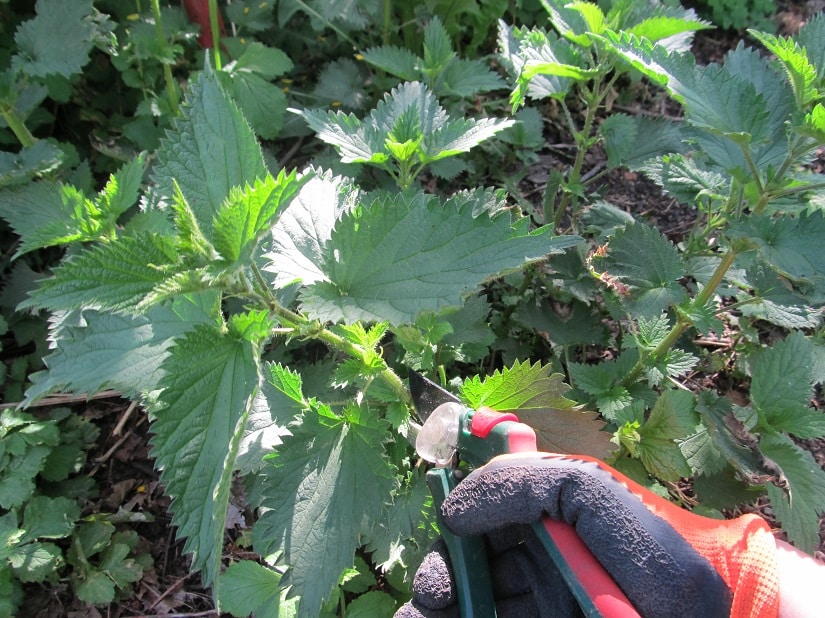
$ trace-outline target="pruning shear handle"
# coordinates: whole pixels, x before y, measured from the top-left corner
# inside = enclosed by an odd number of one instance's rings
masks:
[[[410,385],[416,404],[425,399],[431,407],[418,409],[425,421],[416,441],[416,449],[423,458],[439,466],[427,472],[427,481],[433,496],[442,534],[450,556],[462,618],[487,618],[496,616],[492,584],[482,537],[463,537],[452,534],[440,520],[441,505],[459,481],[455,467],[456,455],[473,467],[480,467],[500,454],[537,452],[536,435],[532,428],[520,422],[515,414],[498,412],[488,407],[473,410],[462,405],[454,396],[418,374],[410,374]],[[546,517],[533,524],[533,530],[579,604],[585,616],[609,618],[636,618],[640,616],[612,578],[584,544],[571,525]]]

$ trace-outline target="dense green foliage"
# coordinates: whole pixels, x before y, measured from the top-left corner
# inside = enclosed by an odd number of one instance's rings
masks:
[[[204,52],[181,7],[110,2],[38,0],[35,13],[0,3],[13,27],[1,42],[8,67],[0,76],[1,135],[9,150],[0,154],[0,215],[8,224],[9,282],[1,328],[49,316],[50,350],[34,357],[45,367],[29,376],[22,408],[54,392],[115,389],[140,402],[151,417],[151,447],[185,549],[224,609],[236,615],[387,616],[406,598],[418,560],[438,531],[412,442],[418,427],[403,375],[412,368],[438,378],[468,403],[516,412],[537,430],[542,449],[598,455],[665,496],[672,482],[692,477],[701,512],[714,514],[765,493],[790,540],[813,552],[825,497],[825,474],[798,440],[825,436],[825,416],[809,402],[823,378],[822,309],[825,293],[823,178],[808,165],[825,140],[825,17],[815,17],[793,39],[751,30],[769,56],[742,44],[719,64],[698,65],[689,50],[693,35],[711,24],[671,2],[410,2],[399,8],[377,0],[237,2],[222,7],[231,27]],[[3,411],[0,457],[17,458],[22,496],[7,496],[0,476],[0,521],[16,552],[51,552],[36,577],[22,571],[13,554],[0,555],[0,608],[19,604],[19,582],[43,581],[68,563],[78,599],[107,603],[141,576],[134,535],[100,519],[84,520],[70,499],[57,508],[35,492],[50,451],[74,434],[19,411]],[[679,244],[597,195],[603,174],[619,168],[644,174],[674,198],[695,208],[695,225]],[[550,172],[540,205],[525,200],[505,169],[491,175],[502,187],[485,188],[497,160],[516,170],[541,150],[542,116],[561,120],[574,152],[570,166]],[[261,562],[221,560],[229,496],[238,479],[259,516],[250,536]],[[620,88],[630,92],[643,79],[682,110],[680,121],[608,112]],[[69,111],[99,84],[107,84],[75,126],[95,136],[91,144],[57,132],[51,102]],[[685,380],[692,372],[718,372],[751,385],[746,406]],[[725,337],[732,342],[723,360],[695,343]],[[24,533],[46,508],[63,522]],[[607,159],[604,171],[586,169],[601,148]],[[64,556],[44,539],[73,538]],[[461,24],[473,24],[474,37],[463,37]]]

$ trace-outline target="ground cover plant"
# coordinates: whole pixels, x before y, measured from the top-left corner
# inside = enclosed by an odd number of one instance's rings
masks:
[[[472,404],[513,411],[536,428],[543,449],[598,455],[660,493],[704,513],[720,517],[745,503],[768,499],[783,534],[808,553],[818,551],[825,474],[804,442],[825,437],[825,418],[816,404],[823,373],[823,180],[812,164],[825,139],[825,17],[814,16],[792,37],[757,30],[716,64],[699,64],[689,50],[694,35],[712,24],[671,2],[478,2],[459,10],[452,3],[314,2],[188,2],[183,6],[80,2],[70,10],[54,0],[39,0],[33,14],[11,4],[0,105],[9,149],[0,160],[0,202],[10,273],[3,327],[48,316],[49,350],[28,358],[7,393],[22,392],[19,409],[3,409],[3,451],[26,482],[1,484],[27,491],[0,504],[11,553],[0,555],[0,611],[16,612],[23,583],[68,581],[78,599],[101,605],[127,594],[151,565],[135,548],[140,521],[81,513],[80,504],[38,486],[49,453],[63,441],[78,447],[95,439],[58,415],[46,421],[24,410],[55,393],[114,391],[140,403],[150,420],[150,447],[184,551],[221,608],[235,615],[388,616],[407,598],[413,572],[438,529],[413,443],[417,424],[404,378],[409,368],[425,372]],[[692,210],[693,228],[676,244],[651,225],[601,198],[599,182],[616,169],[644,175]],[[541,141],[524,133],[560,119],[572,152],[571,164],[548,171],[538,204],[514,194],[518,183],[468,182],[493,152],[513,166],[537,160]],[[37,131],[52,123],[48,102],[78,99],[94,80],[115,79],[117,95],[96,102],[89,124],[98,138],[91,149]],[[613,101],[643,84],[679,113],[678,120],[612,112]],[[233,497],[242,494],[250,512],[243,559],[226,558],[225,538]],[[687,380],[698,373],[731,375],[748,390],[743,400]],[[38,47],[42,31],[58,24],[72,48]],[[461,37],[463,19],[490,36]],[[724,358],[700,345],[727,340]],[[34,575],[20,556],[43,555]],[[61,521],[37,526],[47,512]]]

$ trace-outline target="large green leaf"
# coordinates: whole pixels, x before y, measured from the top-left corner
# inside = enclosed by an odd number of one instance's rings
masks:
[[[223,545],[223,535],[232,475],[239,446],[258,383],[258,345],[247,339],[242,318],[237,318],[227,331],[214,326],[200,325],[176,340],[162,366],[161,393],[152,411],[152,451],[168,494],[172,497],[173,524],[177,526],[179,536],[187,538],[183,550],[192,554],[193,567],[202,571],[204,581],[216,586]]]
[[[54,351],[43,359],[47,369],[36,373],[30,377],[32,384],[26,392],[24,405],[29,405],[47,394],[58,391],[66,391],[92,394],[107,388],[123,391],[128,397],[156,389],[162,373],[161,365],[174,338],[192,329],[195,325],[215,321],[215,315],[206,308],[206,297],[193,304],[192,299],[181,298],[168,305],[153,308],[141,316],[117,313],[104,313],[90,309],[73,315],[71,322],[67,317],[53,326],[51,335],[55,345]],[[215,311],[214,301],[217,297],[210,294]]]
[[[333,227],[343,214],[353,209],[361,194],[349,180],[318,169],[281,215],[273,228],[273,239],[271,250],[263,255],[266,261],[265,270],[275,273],[275,287],[284,287],[297,281],[307,285],[326,279],[321,267],[324,247],[331,237]]]
[[[61,0],[37,0],[35,7],[36,16],[20,25],[14,35],[18,50],[13,60],[13,65],[28,75],[43,77],[50,75],[58,75],[69,77],[80,72],[90,59],[89,54],[98,35],[93,6],[93,0],[75,0],[68,2]]]
[[[354,551],[373,522],[383,517],[386,503],[396,485],[394,468],[382,450],[386,427],[367,409],[350,406],[340,418],[324,407],[307,410],[301,423],[293,428],[293,435],[285,439],[263,481],[264,511],[252,532],[256,550],[264,554],[281,550],[287,570],[282,580],[282,586],[291,586],[290,594],[300,596],[300,615],[315,616],[344,569],[352,565]]]
[[[154,169],[153,175],[162,196],[171,201],[175,181],[193,212],[199,226],[208,239],[212,239],[213,220],[233,187],[243,187],[265,177],[267,173],[260,147],[252,130],[236,106],[222,90],[213,71],[208,69],[199,75],[184,102],[183,111],[157,152],[158,162]]]
[[[615,288],[624,303],[634,316],[657,317],[671,305],[679,302],[687,295],[679,283],[685,265],[676,247],[655,228],[639,223],[635,223],[618,230],[610,239],[604,254],[593,256],[593,266],[601,275],[602,280],[609,284],[617,277],[626,288]]]
[[[810,452],[802,449],[786,436],[781,434],[763,436],[759,443],[760,451],[778,467],[787,485],[784,489],[772,483],[766,484],[767,492],[778,519],[789,538],[798,548],[812,554],[819,545],[819,519],[825,510],[825,472],[814,459]]]
[[[779,274],[792,282],[796,288],[796,292],[804,296],[815,305],[821,305],[825,300],[825,244],[821,242],[825,234],[825,216],[820,210],[812,213],[805,213],[797,217],[784,216],[775,218],[761,215],[752,215],[743,221],[731,226],[731,236],[738,239],[756,249],[761,258]]]
[[[22,306],[26,307],[33,306],[55,310],[72,309],[93,305],[112,310],[132,309],[168,276],[168,272],[177,262],[178,258],[173,241],[166,237],[154,234],[141,234],[134,237],[124,237],[110,242],[96,245],[66,260],[54,270],[54,276],[41,282],[39,287]]]
[[[640,440],[636,448],[639,457],[649,472],[665,480],[674,481],[691,474],[691,469],[676,440],[682,439],[693,433],[698,418],[694,409],[694,399],[691,393],[679,390],[670,390],[664,392],[657,401],[652,410],[649,418],[639,430]]]
[[[771,428],[793,434],[801,438],[817,438],[825,435],[825,413],[809,406],[814,384],[813,368],[814,364],[812,341],[797,331],[768,348],[752,353],[749,357],[752,379],[750,395],[752,405],[761,413],[760,418]]]
[[[331,321],[386,320],[395,324],[412,323],[419,312],[425,310],[436,311],[446,306],[460,306],[462,298],[489,277],[508,269],[513,269],[578,243],[578,237],[551,237],[552,230],[546,227],[530,232],[528,219],[512,221],[508,213],[474,215],[473,210],[481,198],[478,194],[460,194],[444,202],[424,194],[391,194],[381,193],[371,203],[344,214],[333,230],[329,241],[323,248],[320,265],[325,280],[312,284],[302,295],[303,308],[314,317]]]
[[[408,81],[389,92],[370,114],[362,121],[350,114],[328,112],[323,110],[294,110],[302,115],[321,140],[336,147],[343,162],[364,162],[382,164],[394,156],[403,159],[410,158],[417,152],[421,161],[425,163],[466,151],[514,123],[512,119],[450,119],[433,94],[423,83]],[[409,141],[414,149],[402,158],[387,145],[393,143],[403,144]]]
[[[231,189],[229,196],[216,215],[214,223],[214,245],[218,252],[228,261],[247,265],[253,259],[253,251],[258,241],[270,228],[275,218],[296,194],[302,183],[298,180],[295,171],[288,174],[282,170],[276,178],[268,174],[242,190],[238,188]],[[310,177],[304,176],[303,183]]]

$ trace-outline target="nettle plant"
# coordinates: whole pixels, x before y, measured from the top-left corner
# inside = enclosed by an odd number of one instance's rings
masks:
[[[23,306],[51,311],[54,351],[44,360],[49,370],[33,375],[24,406],[57,389],[89,393],[112,387],[144,402],[151,417],[152,451],[172,501],[173,520],[204,580],[238,612],[298,603],[301,616],[335,610],[366,572],[353,561],[356,550],[368,556],[402,597],[409,581],[405,572],[434,533],[427,490],[412,453],[411,397],[398,372],[421,367],[424,350],[437,331],[440,348],[466,358],[485,350],[485,304],[475,293],[482,282],[578,243],[578,236],[554,237],[550,227],[532,229],[528,219],[518,217],[490,190],[465,191],[444,199],[415,190],[363,192],[349,180],[318,169],[270,174],[254,134],[213,69],[207,68],[191,87],[179,118],[153,158],[150,188],[140,191],[146,159],[139,157],[114,174],[99,195],[88,198],[67,184],[43,182],[2,194],[3,212],[21,238],[20,253],[50,245],[68,245],[67,256]],[[449,120],[422,84],[406,84],[386,98],[360,130],[350,117],[329,116],[328,123],[343,122],[340,139],[357,145],[359,156],[377,161],[405,187],[427,161],[471,148],[508,122]],[[255,549],[275,567],[246,564],[227,573],[231,586],[219,587],[224,527],[232,479],[238,472],[250,481],[250,498],[262,513],[252,532]],[[585,425],[603,425],[562,397],[567,387],[543,365],[515,365],[492,382],[499,398],[507,384],[530,379],[543,387],[509,404],[544,410],[551,403]],[[263,596],[242,602],[231,590],[240,582],[251,583]],[[396,602],[385,591],[356,602],[386,607]],[[493,387],[479,381],[471,395],[477,399]]]
[[[627,23],[639,8],[628,2],[605,14],[595,4],[579,2],[565,6],[548,0],[543,3],[558,34],[502,27],[503,52],[517,71],[513,101],[520,105],[524,96],[556,98],[562,106],[575,88],[586,105],[584,126],[570,126],[579,150],[570,172],[548,181],[547,220],[583,228],[594,242],[591,251],[551,259],[546,280],[569,305],[566,318],[558,318],[547,305],[522,304],[515,316],[532,329],[544,330],[562,354],[574,389],[570,397],[597,409],[615,430],[615,464],[643,482],[651,476],[668,482],[695,475],[698,498],[708,506],[729,507],[751,496],[749,486],[763,487],[791,541],[810,553],[818,544],[819,517],[825,503],[825,472],[795,440],[825,436],[825,414],[810,406],[813,387],[825,378],[819,365],[825,268],[822,240],[825,222],[821,207],[825,178],[809,169],[812,156],[825,142],[824,17],[811,19],[793,39],[750,31],[774,56],[772,60],[741,44],[720,63],[699,67],[684,46],[683,34],[703,25],[670,8]],[[621,166],[646,173],[675,198],[696,206],[697,221],[690,235],[677,247],[658,231],[601,200],[589,200],[582,177],[582,150],[603,143],[610,167]],[[603,102],[617,74],[634,70],[659,85],[685,110],[682,122],[610,115],[596,128],[594,106]],[[730,364],[750,381],[750,401],[742,407],[710,391],[673,388],[701,361],[693,341],[697,334],[707,339],[731,336],[736,348]],[[598,322],[605,310],[621,327],[613,359],[596,364],[577,362],[580,346],[609,343]],[[758,336],[760,322],[789,330],[785,339],[765,346]],[[578,327],[580,337],[568,335]]]

